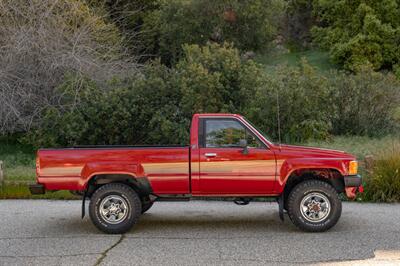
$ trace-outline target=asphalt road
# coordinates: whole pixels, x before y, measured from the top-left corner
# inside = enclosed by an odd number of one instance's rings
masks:
[[[251,203],[246,206],[238,206],[230,202],[214,202],[198,201],[169,203],[165,202],[156,203],[150,211],[142,216],[138,225],[125,235],[106,235],[101,233],[93,226],[88,218],[80,220],[80,201],[20,200],[1,200],[0,205],[0,265],[168,265],[235,265],[304,264],[325,263],[353,260],[363,260],[374,257],[374,253],[393,251],[395,255],[388,263],[400,263],[400,256],[396,257],[400,248],[400,205],[388,204],[372,204],[344,203],[342,217],[337,225],[326,233],[304,233],[295,228],[287,218],[283,224],[279,221],[276,203]]]

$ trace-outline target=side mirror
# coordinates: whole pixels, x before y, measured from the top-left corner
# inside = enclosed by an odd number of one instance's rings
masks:
[[[239,146],[243,148],[242,154],[247,154],[249,153],[248,148],[247,140],[245,139],[241,139],[239,142]]]

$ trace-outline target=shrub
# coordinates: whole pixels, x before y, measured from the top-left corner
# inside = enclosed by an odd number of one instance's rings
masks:
[[[205,46],[193,45],[184,45],[182,58],[177,62],[176,67],[169,68],[157,61],[147,64],[142,73],[134,76],[128,80],[111,80],[107,89],[98,86],[96,82],[73,75],[68,76],[57,92],[60,96],[59,104],[55,106],[48,105],[43,112],[43,121],[26,139],[37,146],[47,146],[85,144],[187,144],[190,120],[194,112],[226,112],[243,114],[275,140],[278,140],[277,123],[278,99],[281,124],[282,141],[290,143],[326,139],[332,134],[339,135],[347,134],[376,136],[396,132],[399,128],[399,116],[400,90],[399,82],[393,75],[378,73],[368,70],[350,76],[342,72],[332,72],[328,75],[319,72],[303,61],[299,67],[280,66],[268,72],[251,60],[245,60],[240,57],[238,50],[227,44],[209,43]]]
[[[332,103],[339,111],[332,121],[333,127],[333,134],[339,135],[343,134],[377,136],[381,136],[390,133],[396,133],[400,128],[400,121],[396,117],[396,113],[400,105],[400,82],[396,79],[394,75],[375,72],[369,69],[364,69],[356,75],[349,75],[339,72],[332,72],[330,76],[331,85],[334,89],[333,91]]]
[[[245,106],[256,90],[262,83],[261,77],[263,70],[252,61],[242,61],[237,50],[228,45],[209,44],[203,47],[196,45],[188,45],[184,47],[184,55],[175,68],[168,68],[156,61],[148,65],[143,69],[143,73],[132,78],[131,82],[127,84],[120,81],[111,82],[107,90],[98,87],[95,82],[88,79],[77,78],[73,75],[68,76],[63,84],[58,88],[61,99],[59,108],[51,107],[46,108],[42,124],[29,134],[25,140],[38,146],[60,146],[82,144],[188,144],[190,119],[194,112],[240,112]]]
[[[250,120],[258,126],[275,140],[278,140],[277,121],[277,112],[279,109],[281,130],[282,138],[284,142],[300,142],[312,139],[326,139],[329,135],[331,127],[330,121],[337,111],[331,108],[331,89],[327,78],[322,75],[304,61],[303,61],[300,67],[279,66],[275,71],[268,73],[264,85],[252,96],[252,100],[246,111]]]
[[[128,85],[120,82],[115,82],[106,90],[97,87],[95,83],[87,79],[83,81],[72,75],[67,78],[63,85],[58,88],[62,98],[62,108],[47,107],[42,123],[26,137],[26,141],[32,143],[36,146],[64,146],[88,144],[143,144],[186,143],[187,139],[188,124],[182,117],[178,107],[180,98],[178,89],[171,82],[171,74],[169,69],[155,62],[145,68],[140,76],[136,76],[135,82]]]
[[[400,8],[399,1],[395,0],[377,1],[341,1],[339,2],[333,1],[318,0],[314,2],[314,12],[319,25],[312,30],[315,41],[325,48],[330,50],[331,56],[334,62],[341,65],[346,69],[354,71],[358,71],[366,65],[371,67],[375,70],[386,69],[392,69],[392,67],[400,62],[400,37],[399,39],[400,25],[399,18]]]
[[[397,143],[390,147],[386,147],[385,151],[378,156],[374,161],[372,167],[367,174],[365,180],[365,198],[368,200],[383,202],[400,202],[400,145]]]

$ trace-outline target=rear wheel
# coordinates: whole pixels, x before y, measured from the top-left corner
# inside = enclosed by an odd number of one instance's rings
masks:
[[[92,196],[89,207],[89,212],[91,220],[96,227],[104,232],[114,234],[126,233],[139,219],[141,212],[141,202],[135,191],[127,185],[119,183],[111,183],[103,186],[96,190]]]
[[[287,204],[289,217],[296,226],[305,231],[318,232],[326,231],[335,225],[341,216],[342,205],[337,192],[334,187],[329,184],[329,183],[318,180],[307,180],[295,186],[289,194]]]

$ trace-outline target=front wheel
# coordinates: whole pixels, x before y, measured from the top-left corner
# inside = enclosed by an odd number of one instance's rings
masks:
[[[289,217],[296,226],[305,231],[314,232],[320,232],[328,230],[335,225],[341,216],[342,206],[337,192],[334,187],[329,184],[329,183],[318,180],[307,180],[295,186],[290,193],[288,197],[288,202],[287,204]]]
[[[141,202],[135,191],[130,187],[124,184],[118,183],[111,183],[103,186],[96,190],[92,196],[89,206],[89,211],[90,217],[94,225],[103,232],[114,234],[119,234],[127,232],[138,220],[141,214]]]

